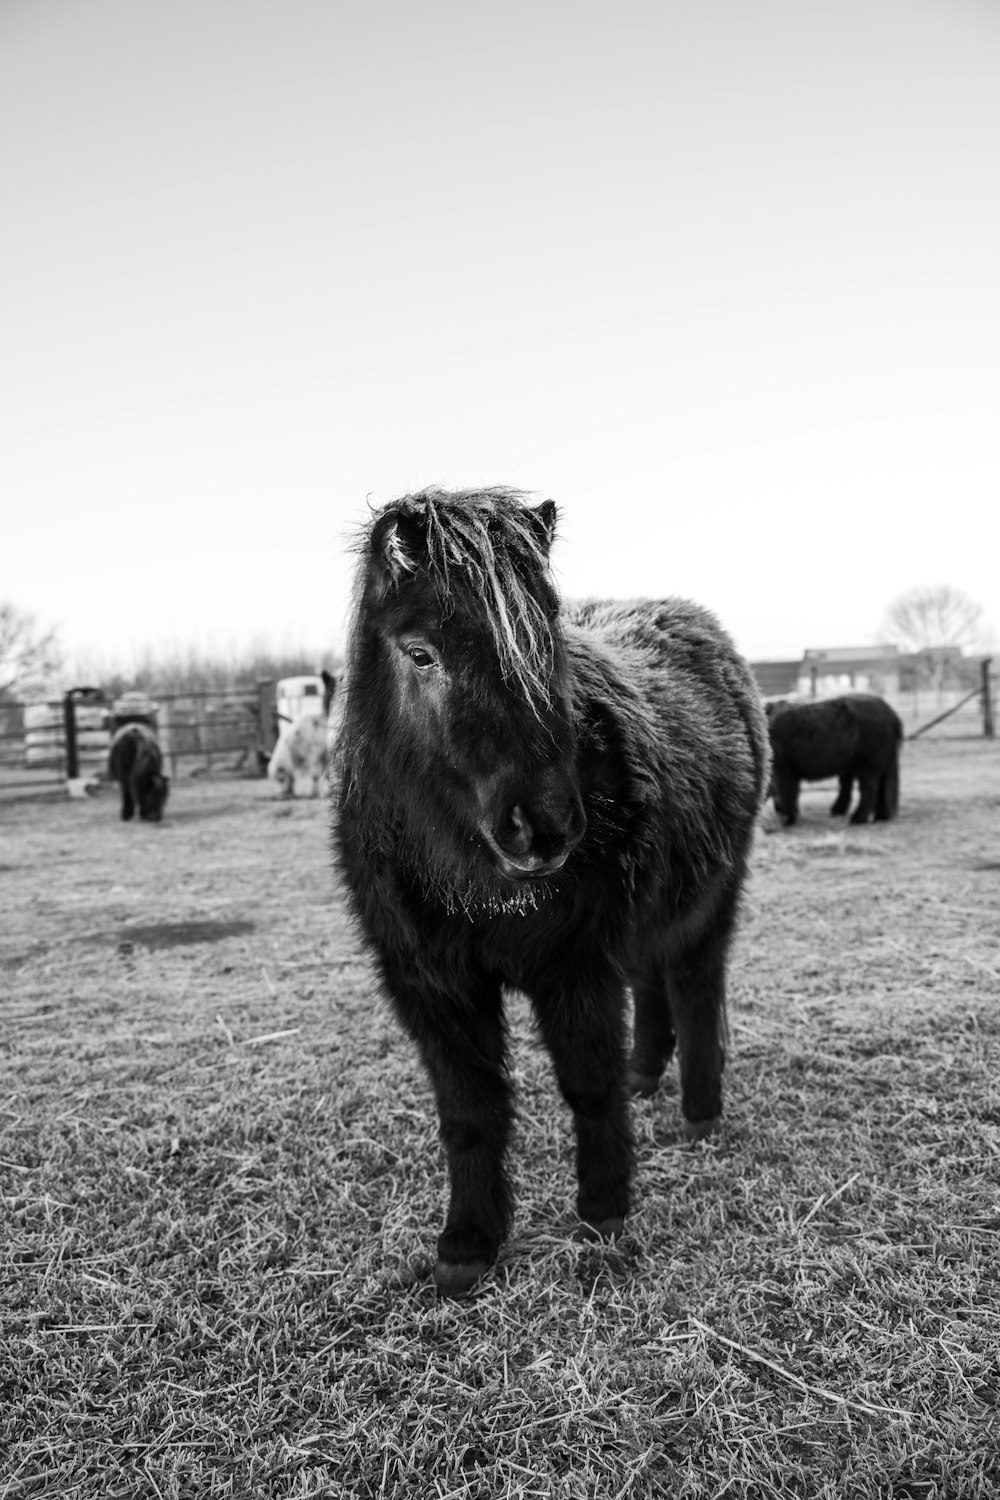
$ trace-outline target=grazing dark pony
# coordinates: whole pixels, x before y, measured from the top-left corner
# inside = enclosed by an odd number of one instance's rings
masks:
[[[771,700],[765,705],[772,751],[772,784],[770,789],[775,808],[785,827],[798,822],[800,782],[838,777],[839,792],[829,811],[832,816],[846,816],[850,807],[854,782],[858,782],[859,800],[848,822],[855,825],[876,821],[888,821],[897,815],[899,800],[899,756],[904,733],[902,722],[895,710],[877,694],[859,693],[802,702]]]
[[[130,820],[137,808],[141,820],[160,822],[169,789],[169,780],[163,773],[161,751],[153,730],[144,724],[130,723],[119,729],[111,740],[108,768],[111,778],[119,782],[121,791],[121,820]]]
[[[335,847],[352,906],[398,1017],[416,1043],[435,1090],[452,1193],[434,1275],[439,1288],[461,1295],[488,1269],[510,1225],[512,1203],[505,1162],[513,1115],[502,991],[511,986],[528,994],[576,1129],[580,1236],[614,1238],[629,1208],[632,1150],[627,1093],[652,1093],[676,1044],[687,1132],[696,1139],[716,1128],[722,1111],[726,959],[753,829],[768,778],[767,730],[754,678],[712,615],[680,600],[585,604],[562,612],[547,564],[557,514],[551,501],[530,508],[517,491],[493,490],[410,495],[382,508],[363,532],[335,757]],[[627,1063],[625,1000],[630,985],[635,1000],[635,1046]]]

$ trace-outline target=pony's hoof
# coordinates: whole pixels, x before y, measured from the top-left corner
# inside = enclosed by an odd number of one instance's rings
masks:
[[[466,1296],[472,1288],[489,1270],[489,1263],[482,1261],[460,1262],[455,1263],[438,1260],[434,1269],[433,1278],[438,1291],[445,1296],[460,1297]]]
[[[613,1242],[624,1232],[624,1218],[620,1216],[613,1216],[603,1220],[596,1224],[589,1221],[583,1221],[574,1229],[572,1237],[576,1243],[604,1242]]]
[[[627,1076],[627,1089],[630,1094],[647,1098],[655,1094],[659,1087],[662,1075],[658,1074],[640,1072],[634,1069],[630,1069]]]
[[[706,1139],[720,1132],[722,1125],[722,1119],[721,1115],[709,1119],[696,1121],[684,1120],[684,1129],[687,1139],[693,1143]]]

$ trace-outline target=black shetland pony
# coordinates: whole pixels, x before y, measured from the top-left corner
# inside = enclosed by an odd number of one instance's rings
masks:
[[[363,533],[335,759],[335,848],[352,907],[398,1017],[416,1043],[434,1088],[450,1176],[451,1198],[434,1272],[439,1289],[461,1295],[488,1269],[509,1227],[512,1205],[505,1163],[512,1118],[502,991],[511,986],[528,994],[576,1129],[579,1236],[613,1238],[629,1208],[632,1149],[627,1094],[652,1094],[676,1044],[687,1133],[697,1139],[717,1128],[722,1108],[726,959],[754,825],[768,780],[768,736],[755,680],[712,615],[683,600],[590,603],[562,610],[547,566],[557,513],[551,501],[530,507],[518,491],[494,490],[409,495],[380,509]],[[627,987],[635,1003],[635,1051],[625,1058]]]
[[[121,784],[121,820],[130,820],[137,809],[141,820],[160,822],[169,791],[169,778],[164,775],[161,751],[154,732],[143,723],[127,723],[116,732],[110,744],[108,768],[110,777]]]

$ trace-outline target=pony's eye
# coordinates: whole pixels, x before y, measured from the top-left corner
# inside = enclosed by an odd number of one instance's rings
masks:
[[[409,658],[418,669],[425,670],[435,665],[435,657],[426,649],[417,645],[406,647]]]

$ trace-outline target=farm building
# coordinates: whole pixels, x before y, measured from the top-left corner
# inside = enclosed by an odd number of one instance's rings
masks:
[[[761,693],[766,697],[789,694],[798,690],[798,683],[801,667],[801,660],[797,658],[793,660],[772,660],[753,662],[751,666]]]
[[[888,696],[897,696],[900,686],[900,651],[896,645],[879,644],[870,646],[810,649],[805,650],[799,671],[798,690],[816,696],[846,691],[869,691]]]
[[[889,696],[898,694],[900,686],[900,654],[897,646],[873,645],[871,646],[816,649],[807,649],[802,657],[794,660],[764,661],[753,663],[753,669],[761,692],[766,696],[794,693],[818,696],[847,691],[870,691]]]

